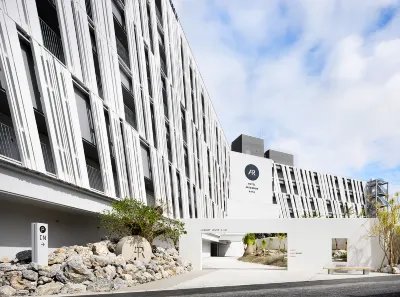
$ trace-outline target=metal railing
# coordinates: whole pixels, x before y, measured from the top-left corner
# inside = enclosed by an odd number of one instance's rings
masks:
[[[113,176],[114,180],[115,189],[116,197],[120,197],[119,185],[118,184],[117,174],[114,172]]]
[[[86,11],[88,16],[93,20],[93,16],[92,9],[91,0],[85,0]]]
[[[61,38],[53,31],[51,27],[46,24],[47,23],[40,18],[39,17],[42,34],[44,44],[47,49],[58,59],[63,63],[65,64],[64,52],[63,51],[63,46]]]
[[[40,142],[41,146],[46,171],[51,173],[55,174],[55,169],[52,154],[49,146],[46,144],[42,142],[41,143]]]
[[[89,184],[91,188],[99,191],[104,192],[104,190],[101,172],[100,170],[91,166],[87,164],[86,163],[89,181]]]
[[[161,70],[166,77],[167,75],[167,69],[166,64],[164,60],[160,58],[160,66]]]
[[[98,94],[101,99],[104,99],[103,94],[103,89],[102,82],[100,77],[96,75],[96,79],[98,90]]]
[[[20,161],[20,156],[14,131],[15,130],[11,127],[5,124],[0,122],[0,155],[19,161]]]
[[[157,5],[155,11],[156,11],[157,21],[158,25],[162,28],[162,16],[161,12],[158,8]]]
[[[170,148],[168,148],[168,159],[171,163],[172,161],[172,152]]]
[[[118,38],[116,38],[117,52],[119,56],[128,67],[129,67],[129,52],[121,42]]]
[[[125,115],[125,119],[130,125],[136,129],[136,125],[135,116],[134,112],[128,107],[125,105],[124,104]]]

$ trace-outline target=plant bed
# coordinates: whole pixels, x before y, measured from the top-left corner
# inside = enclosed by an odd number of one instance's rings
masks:
[[[238,261],[266,265],[281,267],[287,267],[287,255],[285,252],[284,254],[280,253],[269,253],[271,254],[261,255],[252,255],[242,256],[242,257],[238,259]]]

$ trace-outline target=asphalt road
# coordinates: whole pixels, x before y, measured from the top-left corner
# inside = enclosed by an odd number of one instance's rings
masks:
[[[114,297],[170,297],[181,296],[202,297],[206,296],[219,297],[225,297],[270,296],[274,297],[287,296],[320,296],[324,297],[337,296],[370,296],[368,297],[383,296],[400,297],[400,274],[393,276],[345,279],[338,280],[286,283],[272,284],[225,287],[209,288],[161,291],[143,292],[138,292],[111,294],[91,295],[89,296]]]

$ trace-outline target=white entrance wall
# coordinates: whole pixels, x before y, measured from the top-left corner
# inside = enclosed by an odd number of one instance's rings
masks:
[[[202,241],[202,245],[201,256],[204,257],[211,257],[211,241],[203,239]]]
[[[327,219],[322,218],[318,219],[207,219],[183,220],[187,234],[182,236],[180,240],[180,255],[186,260],[192,262],[194,270],[202,270],[202,233],[244,233],[248,232],[261,233],[287,233],[288,255],[288,271],[307,271],[316,272],[321,271],[324,267],[332,265],[332,238],[348,238],[348,266],[357,267],[366,267],[379,268],[383,253],[379,246],[377,238],[367,238],[367,232],[373,223],[372,219]]]
[[[243,241],[232,241],[225,244],[224,243],[220,243],[219,248],[219,256],[224,257],[240,257],[243,255],[244,251],[244,244],[241,242]]]

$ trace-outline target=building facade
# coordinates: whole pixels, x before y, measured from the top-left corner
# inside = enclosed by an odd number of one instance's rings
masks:
[[[252,217],[259,213],[261,218],[293,218],[316,217],[339,218],[365,216],[366,204],[364,192],[367,182],[335,175],[322,173],[293,166],[294,155],[271,150],[266,151],[264,157],[260,157],[258,148],[263,146],[263,140],[241,135],[241,147],[246,148],[241,151],[231,152],[231,198],[229,202],[228,217],[243,216],[247,218]],[[248,212],[243,212],[247,205],[251,205]],[[256,172],[256,176],[249,175]]]
[[[89,216],[109,207],[110,202],[126,197],[138,199],[149,205],[165,202],[167,216],[177,218],[223,218],[226,213],[230,171],[229,146],[219,123],[172,3],[166,0],[147,1],[107,0],[5,0],[0,5],[0,83],[0,227],[0,256],[29,247],[30,222],[37,221],[49,224],[50,248],[67,244],[65,237],[76,221],[83,235],[74,238],[76,244],[87,239],[88,233],[98,236],[96,218]],[[17,236],[29,238],[23,243],[18,243]],[[52,232],[52,228],[60,233],[56,239]]]

